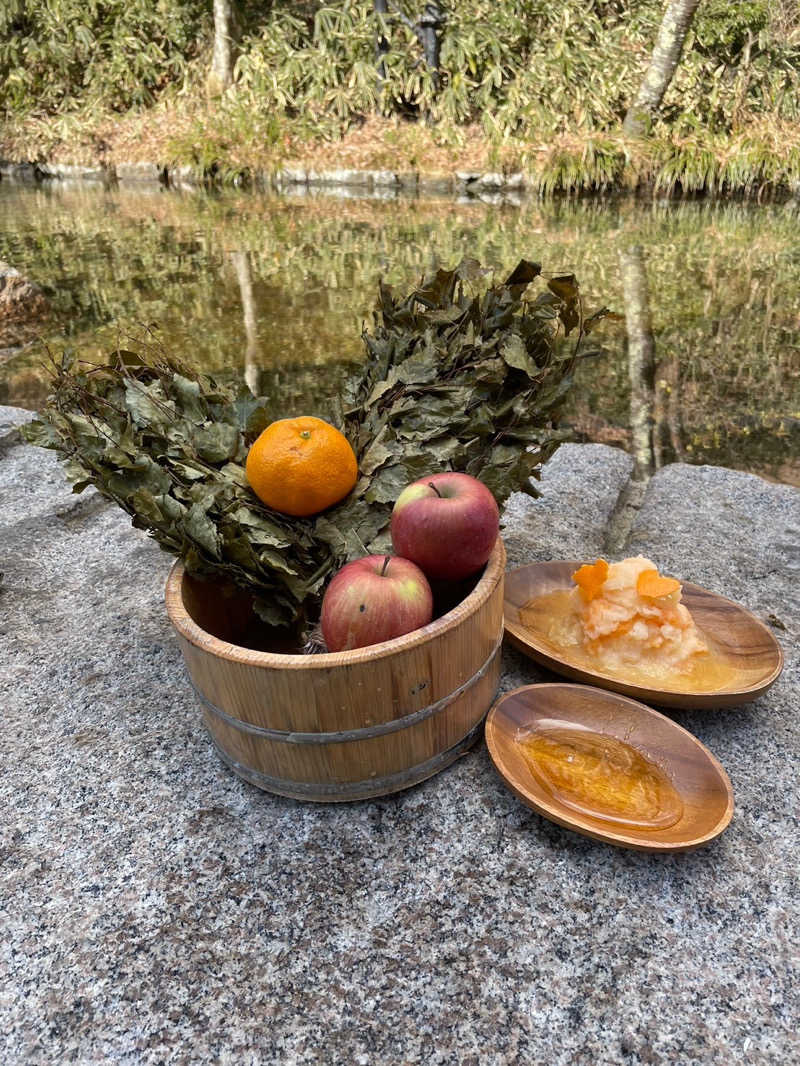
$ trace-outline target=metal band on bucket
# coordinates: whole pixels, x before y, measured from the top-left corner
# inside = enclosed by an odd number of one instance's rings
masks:
[[[248,723],[234,717],[210,702],[198,688],[190,675],[189,679],[199,700],[208,711],[234,729],[262,738],[285,743],[305,744],[325,744],[364,740],[388,734],[408,728],[446,708],[483,678],[487,674],[500,650],[503,637],[502,633],[485,662],[474,675],[448,695],[429,705],[401,718],[358,729],[330,732],[303,733],[271,729]]]
[[[381,777],[370,777],[360,781],[315,783],[276,778],[242,764],[231,758],[211,734],[211,740],[220,759],[241,778],[266,791],[301,800],[355,800],[369,798],[409,788],[432,776],[453,762],[476,742],[483,725],[483,717],[480,722],[461,740],[454,746],[426,761],[399,772]]]

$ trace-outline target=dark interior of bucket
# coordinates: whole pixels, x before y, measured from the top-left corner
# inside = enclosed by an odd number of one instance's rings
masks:
[[[287,627],[273,627],[264,622],[256,613],[253,607],[253,596],[234,585],[208,581],[184,574],[182,589],[183,605],[190,616],[201,629],[217,638],[247,649],[285,654],[301,654],[303,645],[302,634]]]
[[[254,611],[252,595],[234,585],[202,580],[185,572],[182,587],[183,605],[194,622],[204,631],[221,640],[252,650],[285,654],[302,654],[308,632],[313,626],[313,621],[296,630],[269,626]],[[434,598],[434,619],[438,619],[452,610],[475,589],[484,572],[483,567],[478,573],[458,582],[430,582]]]

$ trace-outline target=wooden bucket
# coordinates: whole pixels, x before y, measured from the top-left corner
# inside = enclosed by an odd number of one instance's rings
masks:
[[[410,787],[448,766],[474,743],[498,688],[503,634],[503,580],[506,554],[499,537],[485,569],[472,591],[453,609],[417,631],[372,647],[337,653],[306,655],[251,650],[222,638],[242,631],[242,620],[250,612],[249,599],[241,593],[224,598],[213,584],[190,579],[180,562],[174,565],[166,585],[166,609],[178,636],[188,673],[202,707],[205,725],[222,760],[244,779],[265,790],[301,800],[344,801],[374,797]]]

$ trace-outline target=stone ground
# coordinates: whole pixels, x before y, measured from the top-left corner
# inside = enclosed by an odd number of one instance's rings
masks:
[[[669,466],[650,482],[624,550],[649,554],[664,568],[741,601],[773,626],[787,653],[785,674],[764,698],[741,709],[675,714],[724,763],[736,793],[736,812],[724,836],[694,854],[657,856],[616,849],[563,830],[522,806],[500,781],[482,744],[437,777],[403,794],[345,806],[302,805],[248,787],[218,762],[203,729],[161,601],[170,560],[119,512],[92,493],[72,497],[52,456],[22,444],[14,427],[26,414],[0,407],[0,705],[2,712],[0,1059],[3,1063],[438,1064],[538,1064],[560,1066],[785,1064],[800,1061],[800,976],[798,964],[797,780],[800,607],[800,492],[745,474],[710,467]],[[630,471],[628,456],[603,445],[563,446],[546,469],[541,502],[515,495],[504,513],[510,563],[602,552]],[[503,689],[542,677],[526,659],[508,651]]]

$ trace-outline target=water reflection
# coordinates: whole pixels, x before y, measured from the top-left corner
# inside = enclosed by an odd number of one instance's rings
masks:
[[[0,340],[0,385],[0,403],[40,406],[48,389],[42,369],[44,345],[71,344],[93,359],[116,342],[118,324],[158,323],[165,343],[199,366],[224,375],[244,376],[250,387],[269,396],[277,417],[302,408],[322,414],[362,354],[361,329],[370,316],[378,277],[405,288],[439,263],[450,265],[467,253],[501,269],[525,256],[540,260],[551,273],[575,272],[590,308],[603,303],[625,314],[626,322],[597,332],[606,354],[581,361],[567,415],[579,438],[620,444],[633,451],[643,469],[680,458],[756,469],[786,480],[800,481],[800,252],[795,241],[798,205],[581,203],[499,205],[416,200],[384,202],[313,195],[298,200],[240,193],[182,194],[161,189],[21,188],[2,183],[0,187],[0,256],[43,286],[53,307],[51,317],[40,324],[43,337],[26,347]]]
[[[259,352],[256,323],[256,307],[253,291],[252,273],[249,251],[231,251],[230,257],[235,269],[241,296],[243,315],[243,322],[246,339],[244,358],[244,379],[253,394],[257,396],[259,387]]]
[[[631,438],[630,450],[635,462],[634,476],[642,480],[652,473],[656,465],[654,424],[655,420],[654,378],[655,358],[655,345],[650,308],[649,290],[642,246],[637,244],[620,248],[619,257],[627,337],[627,363],[630,387],[630,413],[629,418]],[[658,457],[660,461],[661,451],[659,446]]]

